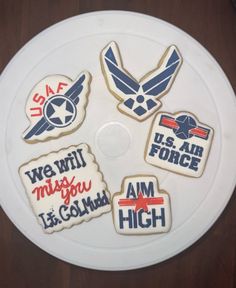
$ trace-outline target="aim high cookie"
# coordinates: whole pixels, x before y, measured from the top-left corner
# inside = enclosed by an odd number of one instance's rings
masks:
[[[115,194],[112,199],[113,209],[113,221],[117,233],[131,235],[148,234],[169,232],[171,225],[171,213],[169,196],[164,190],[159,190],[157,178],[155,176],[147,175],[135,175],[133,176],[129,176],[124,178],[121,189],[121,192]]]

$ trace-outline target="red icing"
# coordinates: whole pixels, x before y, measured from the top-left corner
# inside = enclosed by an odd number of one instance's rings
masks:
[[[32,190],[32,194],[36,194],[37,200],[39,201],[46,196],[50,196],[56,193],[57,192],[61,193],[61,197],[66,205],[70,204],[71,197],[75,197],[78,193],[82,193],[90,191],[92,184],[90,179],[88,183],[84,181],[79,181],[75,183],[74,184],[75,176],[70,180],[68,180],[67,177],[63,177],[62,180],[55,180],[53,184],[51,179],[47,179],[45,185],[43,185],[36,187]]]
[[[160,205],[164,203],[164,201],[163,197],[159,197],[153,198],[155,197],[149,198],[144,198],[142,193],[140,192],[139,191],[138,198],[134,199],[120,199],[118,203],[120,207],[121,206],[135,206],[135,212],[140,211],[138,210],[143,209],[146,213],[148,210],[148,205]]]

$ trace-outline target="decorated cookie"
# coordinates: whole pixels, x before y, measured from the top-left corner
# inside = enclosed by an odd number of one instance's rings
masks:
[[[44,155],[25,164],[20,167],[19,173],[25,188],[32,207],[38,221],[41,225],[45,232],[49,233],[61,230],[91,219],[111,210],[110,199],[110,195],[108,191],[102,175],[95,160],[94,155],[89,151],[89,147],[85,144],[81,144],[77,146],[71,146],[62,150]]]
[[[23,139],[30,143],[41,141],[44,141],[50,138],[55,138],[65,134],[71,133],[81,125],[85,117],[85,112],[90,83],[90,74],[87,72],[82,72],[75,81],[73,81],[67,77],[62,75],[52,75],[48,76],[35,85],[29,95],[26,106],[26,112],[27,116],[30,121],[30,125],[23,134]]]
[[[193,177],[200,177],[203,173],[210,149],[213,136],[213,129],[206,125],[199,122],[197,118],[192,114],[188,112],[180,112],[173,114],[163,112],[159,112],[156,116],[153,122],[151,130],[148,139],[145,154],[145,158],[146,162],[155,166],[177,173]]]
[[[171,215],[170,202],[168,194],[158,188],[158,182],[156,177],[147,175],[138,175],[134,176],[125,177],[122,184],[121,193],[116,193],[113,197],[113,220],[116,231],[121,234],[148,234],[168,232],[171,226]]]
[[[118,107],[119,111],[139,121],[143,121],[150,116],[160,108],[162,104],[158,99],[168,92],[172,85],[182,63],[182,58],[176,46],[172,45],[166,50],[155,69],[149,72],[139,81],[135,80],[124,68],[122,62],[118,47],[115,42],[110,42],[103,50],[101,54],[101,66],[109,89],[120,102],[117,107]]]

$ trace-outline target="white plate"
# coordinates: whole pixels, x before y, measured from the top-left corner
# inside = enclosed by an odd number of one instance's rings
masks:
[[[110,11],[86,14],[66,20],[42,32],[20,50],[3,72],[0,85],[2,102],[1,121],[1,180],[2,186],[0,194],[2,207],[13,222],[23,234],[42,249],[59,258],[79,266],[108,270],[122,270],[142,267],[160,262],[180,252],[201,237],[219,216],[231,196],[236,180],[236,162],[234,150],[236,146],[235,128],[236,118],[236,108],[234,94],[224,74],[212,56],[197,42],[179,29],[160,20],[136,13]],[[158,177],[161,188],[169,192],[171,198],[173,221],[171,232],[162,235],[140,236],[123,236],[116,233],[113,227],[111,212],[89,222],[49,235],[44,234],[41,228],[37,223],[29,204],[18,174],[18,167],[23,163],[42,154],[85,141],[90,145],[105,176],[106,181],[112,193],[119,191],[123,176],[138,174],[152,174]],[[155,67],[163,52],[171,44],[175,44],[181,52],[184,62],[173,86],[168,95],[162,98],[163,106],[161,110],[173,112],[185,110],[194,113],[202,122],[214,128],[215,132],[213,144],[205,171],[202,177],[196,179],[182,176],[159,169],[145,163],[143,159],[144,146],[152,117],[140,124],[116,110],[118,102],[108,91],[100,69],[99,54],[102,48],[113,39],[119,44],[124,64],[137,79]],[[80,129],[70,135],[44,143],[27,145],[20,136],[29,124],[24,111],[27,96],[33,85],[48,74],[64,74],[73,79],[84,69],[89,70],[93,77],[86,119]],[[104,155],[99,143],[103,138],[101,131],[107,131],[101,128],[115,122],[118,130],[126,129],[131,138],[128,147],[123,146],[118,157]],[[119,138],[110,144],[119,149]]]

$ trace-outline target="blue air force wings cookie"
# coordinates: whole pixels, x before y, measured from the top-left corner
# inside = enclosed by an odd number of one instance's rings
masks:
[[[19,173],[26,190],[26,192],[38,221],[46,233],[50,233],[64,229],[99,216],[104,213],[109,212],[111,208],[110,201],[110,194],[104,181],[103,176],[99,169],[94,157],[89,148],[86,144],[81,144],[76,146],[71,146],[61,150],[44,155],[25,164],[20,167]]]
[[[62,75],[52,75],[48,76],[35,85],[28,98],[26,108],[26,114],[30,121],[30,126],[23,134],[23,139],[28,142],[32,142],[43,141],[49,138],[55,138],[71,132],[79,127],[83,121],[85,116],[85,111],[87,103],[87,96],[89,91],[90,75],[88,72],[82,72],[75,81],[73,81],[67,77]]]
[[[113,220],[116,231],[121,234],[148,234],[168,232],[171,226],[171,215],[170,202],[168,194],[161,190],[159,191],[157,178],[153,176],[138,175],[127,177],[123,180],[121,193],[118,193],[113,196]]]
[[[206,125],[199,122],[197,118],[188,112],[181,112],[174,114],[162,112],[158,113],[153,123],[147,144],[145,155],[146,162],[155,166],[181,174],[193,177],[200,177],[202,174],[207,160],[210,149],[213,136],[213,129]]]
[[[136,80],[124,69],[117,44],[112,42],[104,48],[101,54],[101,63],[103,72],[109,89],[120,102],[118,108],[121,112],[139,121],[143,121],[150,116],[161,107],[161,103],[158,99],[168,92],[172,85],[182,63],[182,58],[176,46],[172,45],[167,49],[159,62],[157,68],[147,73],[139,82]]]

